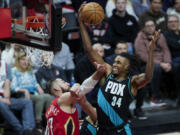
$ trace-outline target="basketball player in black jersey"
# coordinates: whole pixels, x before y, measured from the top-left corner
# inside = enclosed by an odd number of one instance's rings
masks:
[[[155,32],[149,45],[149,56],[145,72],[140,74],[131,76],[131,71],[134,65],[134,60],[133,56],[126,53],[123,53],[117,56],[114,61],[113,66],[108,65],[110,64],[105,63],[103,59],[92,49],[91,43],[87,32],[83,23],[81,19],[81,13],[83,6],[82,4],[79,11],[79,17],[78,17],[83,43],[85,49],[91,62],[96,62],[101,64],[105,64],[106,68],[106,71],[104,75],[101,79],[99,83],[101,87],[98,92],[97,101],[98,106],[96,109],[97,113],[98,127],[98,135],[132,135],[131,130],[129,125],[127,116],[128,112],[129,105],[133,99],[136,95],[138,90],[147,84],[151,80],[153,73],[153,52],[155,43],[158,38],[160,31]]]

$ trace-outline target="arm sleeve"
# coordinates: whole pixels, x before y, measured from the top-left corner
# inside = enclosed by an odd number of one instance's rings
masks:
[[[91,76],[88,78],[81,84],[80,91],[79,95],[82,96],[88,93],[92,90],[93,90],[93,89],[98,82],[98,80],[94,80],[93,81],[92,76]]]

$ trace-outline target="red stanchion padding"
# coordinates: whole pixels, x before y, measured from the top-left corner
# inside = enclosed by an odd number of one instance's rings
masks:
[[[0,39],[7,38],[11,37],[11,12],[9,8],[0,8]]]

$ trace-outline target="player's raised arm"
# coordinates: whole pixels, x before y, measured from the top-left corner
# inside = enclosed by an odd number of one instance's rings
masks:
[[[81,35],[83,43],[84,48],[87,52],[89,58],[91,62],[97,61],[96,62],[101,64],[105,63],[104,61],[100,55],[98,55],[98,53],[93,50],[90,39],[85,27],[81,17],[81,13],[83,8],[85,4],[82,4],[79,10],[78,16],[78,20],[79,22]]]
[[[153,67],[153,59],[154,49],[155,45],[160,33],[160,30],[156,31],[152,38],[152,39],[149,45],[149,53],[148,60],[146,64],[146,68],[145,73],[141,73],[143,74],[133,76],[132,80],[131,82],[133,87],[131,88],[135,91],[132,92],[136,95],[138,89],[142,88],[143,87],[152,79],[153,75],[154,68]]]

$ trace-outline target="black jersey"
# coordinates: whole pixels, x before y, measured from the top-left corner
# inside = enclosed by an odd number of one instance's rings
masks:
[[[127,77],[125,80],[117,81],[117,80],[111,72],[107,78],[106,78],[105,82],[98,92],[98,100],[97,98],[98,108],[97,106],[98,119],[99,127],[104,127],[110,129],[116,127],[120,127],[118,126],[123,125],[122,129],[123,128],[124,128],[128,130],[129,126],[129,124],[122,125],[128,121],[128,114],[129,106],[133,99],[134,98],[131,92],[131,77]],[[119,132],[122,130],[120,129],[121,130],[116,130]]]

